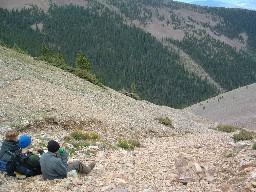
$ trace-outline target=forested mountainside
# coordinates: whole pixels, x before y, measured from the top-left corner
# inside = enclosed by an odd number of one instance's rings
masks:
[[[42,54],[41,47],[43,43],[61,54],[69,65],[74,66],[76,54],[80,51],[84,52],[92,63],[92,70],[104,84],[117,90],[125,89],[129,91],[135,91],[143,99],[159,104],[180,108],[206,99],[216,95],[222,90],[230,90],[256,81],[255,36],[253,32],[255,25],[255,12],[243,10],[229,9],[209,9],[177,2],[167,1],[141,0],[119,1],[114,0],[98,1],[87,0],[83,3],[76,1],[71,1],[84,7],[74,5],[56,6],[60,3],[53,0],[53,4],[49,4],[49,9],[44,12],[35,6],[29,6],[25,9],[13,10],[0,9],[0,40],[8,46],[19,48],[36,57]],[[192,60],[201,73],[189,65]],[[36,0],[29,3],[40,6]],[[213,80],[213,84],[209,79]]]

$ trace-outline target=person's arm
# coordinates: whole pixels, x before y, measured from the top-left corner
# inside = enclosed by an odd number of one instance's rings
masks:
[[[40,166],[40,161],[39,163],[40,157],[39,156],[32,154],[28,159],[26,162],[29,166],[33,167],[37,167]]]
[[[56,163],[54,168],[59,175],[62,176],[66,177],[67,175],[67,171],[68,173],[67,168],[64,164],[61,159],[58,159]]]
[[[67,164],[69,155],[68,153],[65,149],[61,154],[58,152],[57,157],[61,159],[61,161],[66,168],[68,168],[68,162]]]

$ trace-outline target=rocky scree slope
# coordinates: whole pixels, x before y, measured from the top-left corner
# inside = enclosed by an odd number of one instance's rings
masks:
[[[222,124],[232,124],[236,126],[244,127],[255,131],[256,127],[255,128],[256,122],[256,99],[255,95],[256,91],[256,83],[246,86],[224,93],[212,98],[186,108],[185,111],[191,112],[195,114],[199,115],[212,121],[221,123]]]
[[[136,191],[234,191],[253,190],[255,185],[254,181],[256,174],[254,168],[256,164],[254,152],[251,148],[253,141],[233,143],[232,133],[221,133],[208,128],[216,125],[202,118],[189,113],[164,106],[158,106],[145,101],[137,101],[112,90],[108,88],[101,88],[52,66],[28,56],[0,46],[0,123],[1,141],[6,130],[16,128],[20,130],[20,134],[27,133],[31,135],[35,147],[44,147],[49,139],[55,139],[63,143],[64,147],[71,151],[74,147],[69,141],[69,133],[76,129],[95,131],[99,133],[101,140],[93,146],[80,146],[79,150],[71,156],[70,160],[79,159],[85,163],[91,160],[95,160],[97,164],[94,170],[88,175],[80,175],[60,180],[46,181],[40,176],[20,180],[10,177],[6,177],[4,173],[0,173],[0,183],[1,191],[47,191],[117,191],[121,192]],[[136,147],[133,151],[128,151],[115,147],[119,138],[132,138],[140,141],[142,147]],[[167,117],[172,120],[173,127],[164,126],[157,121],[157,117]],[[84,153],[90,149],[93,153]],[[113,147],[105,147],[105,143]]]

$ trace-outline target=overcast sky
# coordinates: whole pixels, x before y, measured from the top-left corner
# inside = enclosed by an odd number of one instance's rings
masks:
[[[212,1],[217,1],[226,3],[230,4],[243,8],[247,9],[251,9],[256,10],[256,0],[213,0]],[[188,3],[196,1],[206,1],[206,0],[174,0],[174,1],[178,1]],[[208,1],[211,1],[211,0],[207,0]]]
[[[219,1],[232,4],[241,4],[252,1],[250,0],[211,0],[214,1]],[[186,2],[187,3],[195,1],[207,1],[205,0],[176,0],[174,1]]]

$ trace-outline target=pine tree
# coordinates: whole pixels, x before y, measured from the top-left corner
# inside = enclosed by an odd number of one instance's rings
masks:
[[[87,57],[85,55],[82,51],[79,51],[76,58],[76,63],[77,65],[80,69],[89,71],[91,68],[91,64]]]

